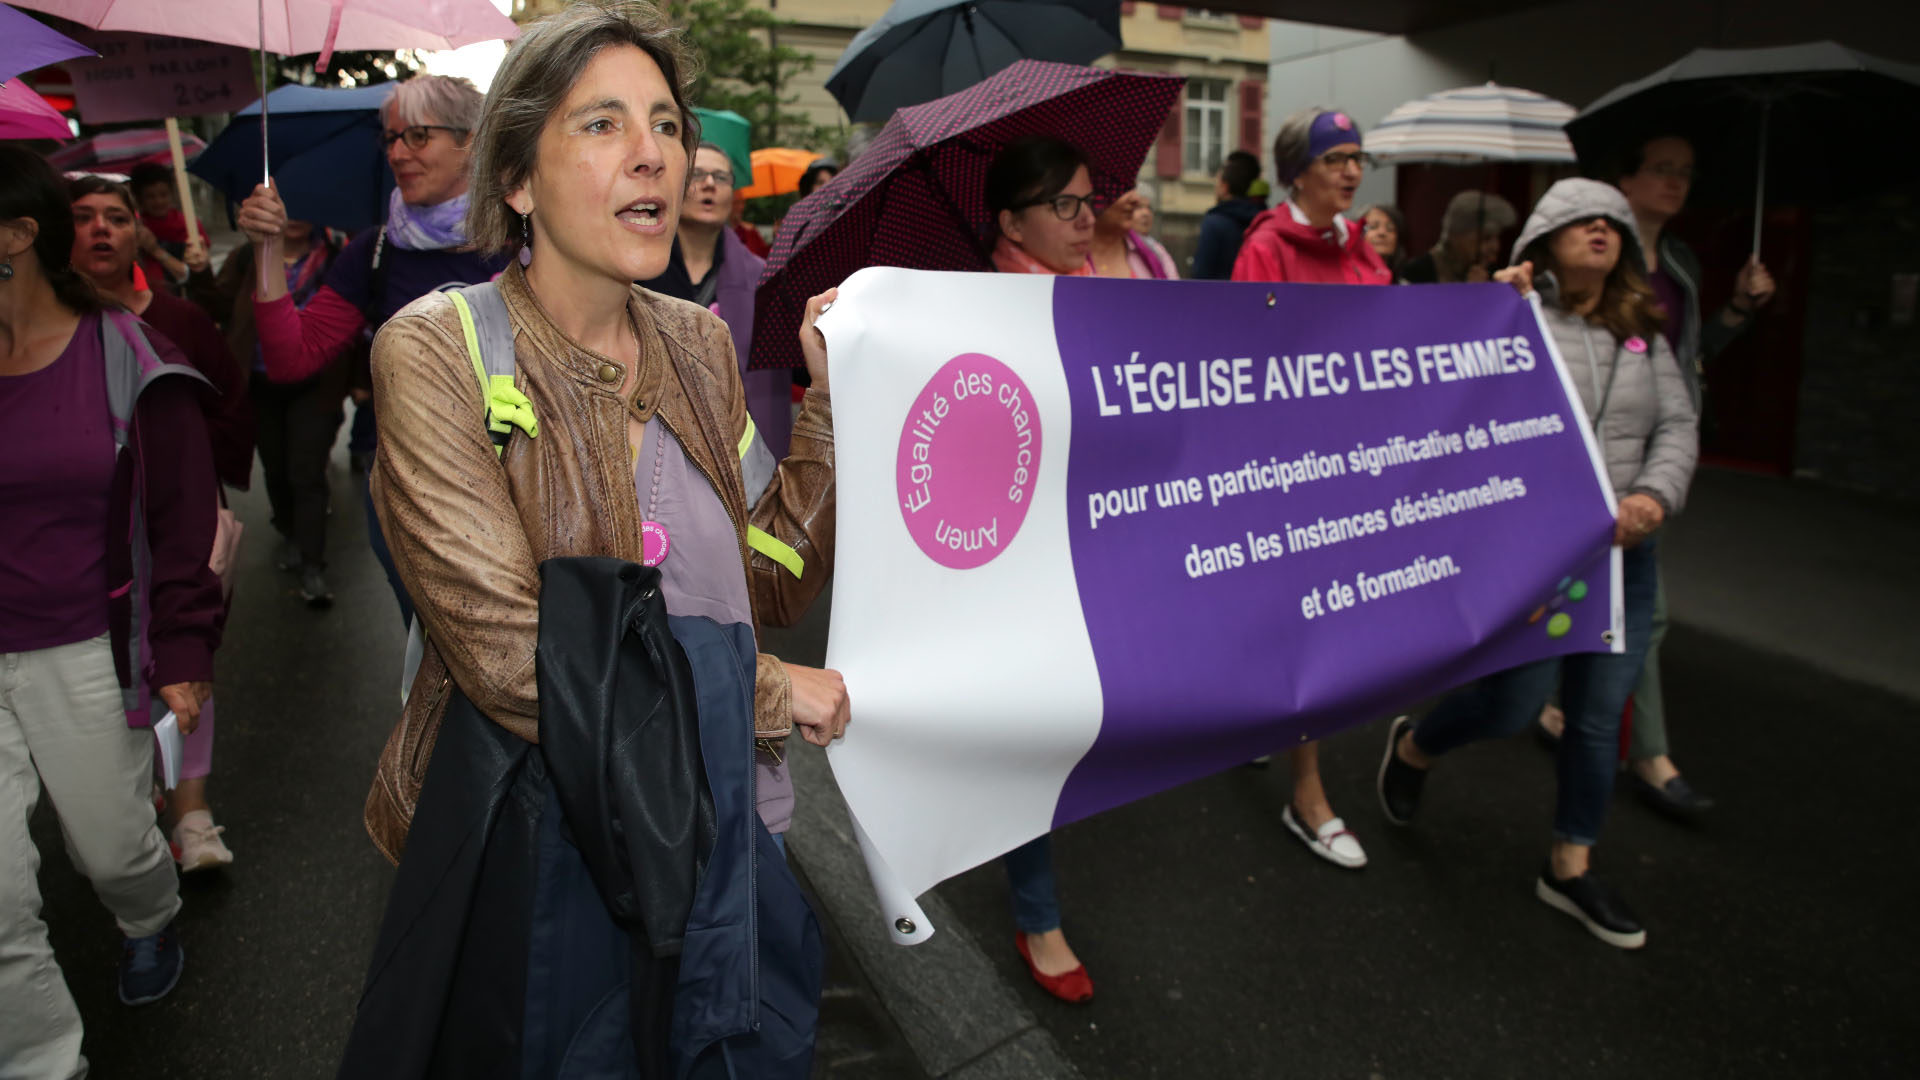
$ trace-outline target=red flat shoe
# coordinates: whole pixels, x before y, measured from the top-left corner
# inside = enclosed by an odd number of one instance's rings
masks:
[[[1016,948],[1027,965],[1034,980],[1049,994],[1069,1004],[1084,1004],[1093,998],[1093,986],[1084,964],[1060,975],[1049,975],[1042,972],[1034,965],[1024,933],[1016,932]]]

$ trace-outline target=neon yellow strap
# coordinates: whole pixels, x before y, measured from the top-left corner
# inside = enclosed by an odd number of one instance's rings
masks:
[[[449,293],[458,313],[467,350],[479,384],[488,427],[491,432],[506,433],[517,427],[531,437],[538,437],[538,422],[529,398],[515,386],[512,375],[487,375],[470,306],[463,295],[456,290]],[[504,446],[496,444],[496,454],[504,453]]]
[[[747,530],[747,541],[749,547],[779,564],[793,574],[796,579],[803,578],[804,562],[795,550],[768,533],[754,526],[749,526]]]
[[[737,445],[737,454],[739,458],[744,459],[749,451],[757,430],[750,415],[746,420],[746,427]]]

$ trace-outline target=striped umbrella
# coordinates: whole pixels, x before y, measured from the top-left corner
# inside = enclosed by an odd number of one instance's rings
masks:
[[[1443,91],[1400,105],[1365,133],[1364,149],[1384,163],[1413,163],[1476,164],[1505,161],[1575,163],[1576,153],[1562,126],[1576,114],[1573,107],[1535,92],[1491,83]]]
[[[164,127],[107,132],[81,139],[47,157],[59,171],[85,171],[129,174],[135,166],[147,163],[168,163],[171,157],[168,135]],[[195,135],[183,135],[183,153],[190,159],[206,148],[205,142]]]

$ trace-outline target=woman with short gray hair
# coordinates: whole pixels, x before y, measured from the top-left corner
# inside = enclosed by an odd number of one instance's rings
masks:
[[[449,283],[463,284],[489,280],[505,265],[505,257],[476,253],[466,230],[470,157],[483,99],[470,81],[460,78],[422,74],[399,84],[382,109],[386,154],[395,182],[384,224],[363,230],[335,258],[321,287],[299,306],[288,292],[304,262],[283,256],[281,239],[289,221],[286,208],[275,188],[259,185],[239,210],[238,223],[254,244],[255,265],[263,269],[256,282],[254,310],[259,342],[258,363],[273,383],[305,386],[332,375],[377,329],[413,299]],[[325,608],[332,604],[321,562],[289,543],[280,563],[300,576],[302,594],[310,607]],[[368,537],[388,576],[404,622],[412,622],[412,604],[399,579],[369,504]]]
[[[1345,112],[1310,106],[1292,113],[1282,124],[1274,144],[1275,176],[1291,193],[1280,207],[1260,212],[1248,227],[1233,267],[1232,280],[1241,281],[1389,285],[1393,278],[1359,226],[1342,215],[1351,208],[1364,168],[1360,129]],[[1289,749],[1293,778],[1292,794],[1281,823],[1317,856],[1344,869],[1361,869],[1368,859],[1357,837],[1334,811],[1321,779],[1317,741]]]
[[[1296,111],[1283,121],[1274,143],[1275,177],[1291,191],[1287,202],[1256,217],[1247,230],[1232,272],[1233,281],[1357,284],[1391,284],[1391,274],[1366,241],[1363,230],[1343,215],[1351,209],[1366,163],[1359,127],[1345,112],[1314,106]]]

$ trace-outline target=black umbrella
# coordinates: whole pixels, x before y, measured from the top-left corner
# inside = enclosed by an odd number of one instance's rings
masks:
[[[876,22],[861,32],[848,46],[825,84],[855,122],[886,121],[896,109],[926,103],[967,88],[1023,58],[1083,64],[1121,48],[1119,0],[899,0]]]
[[[1566,127],[1583,161],[1591,168],[1616,159],[1643,139],[1668,134],[1686,135],[1718,174],[1744,186],[1742,161],[1757,161],[1753,250],[1757,256],[1769,177],[1796,198],[1811,199],[1834,193],[1858,193],[1863,173],[1835,162],[1834,156],[1854,155],[1884,173],[1903,171],[1887,158],[1912,154],[1911,140],[1905,135],[1920,104],[1920,67],[1881,59],[1829,41],[1760,49],[1699,49],[1645,78],[1617,87],[1581,111]]]

